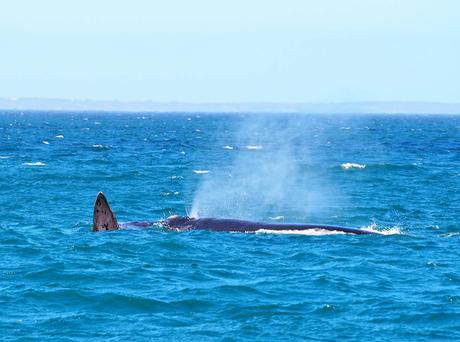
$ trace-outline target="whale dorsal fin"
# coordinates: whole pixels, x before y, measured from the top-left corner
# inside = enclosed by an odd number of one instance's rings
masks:
[[[93,217],[93,231],[115,230],[119,228],[115,215],[112,211],[105,196],[102,192],[99,192],[96,199],[94,206]]]

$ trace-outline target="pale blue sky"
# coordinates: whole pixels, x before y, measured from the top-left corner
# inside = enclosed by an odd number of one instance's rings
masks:
[[[460,102],[460,1],[436,0],[327,0],[305,1],[297,0],[167,1],[104,1],[11,0],[0,2],[0,96],[17,97],[41,97],[130,101],[135,100],[202,102],[292,102],[416,101]]]

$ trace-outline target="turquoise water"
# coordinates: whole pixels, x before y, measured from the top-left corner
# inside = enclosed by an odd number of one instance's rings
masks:
[[[1,112],[0,117],[0,339],[7,340],[117,341],[154,339],[175,340],[368,340],[460,340],[460,226],[460,116],[325,115],[163,114]],[[177,233],[155,228],[91,233],[92,207],[97,191],[104,191],[120,222],[162,219],[172,214],[226,217],[282,222],[298,222],[367,227],[387,233],[381,236],[270,234],[242,234],[199,231]]]

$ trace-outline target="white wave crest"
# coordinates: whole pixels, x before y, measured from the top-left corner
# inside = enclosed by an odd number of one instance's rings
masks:
[[[451,232],[449,233],[441,234],[440,237],[444,237],[447,238],[460,236],[460,232]]]
[[[41,142],[44,144],[48,145],[51,144],[47,141],[45,140]]]
[[[64,135],[57,135],[54,137],[62,139],[64,138]]]
[[[196,174],[207,174],[211,171],[207,170],[194,170],[192,171]]]
[[[225,149],[232,150],[235,149],[233,147],[229,145],[226,145],[221,148]]]
[[[269,217],[270,220],[284,220],[285,217],[280,215],[281,216]]]
[[[367,166],[365,164],[351,163],[348,162],[346,163],[341,164],[342,169],[346,170],[353,169],[363,169]]]
[[[176,191],[174,192],[162,192],[161,195],[164,196],[174,196],[172,195],[176,196],[180,194],[180,192]]]
[[[42,166],[47,165],[43,162],[37,161],[39,162],[31,162],[23,163],[23,165],[30,166]]]
[[[245,147],[249,150],[259,150],[263,149],[263,146],[259,145],[248,145]]]

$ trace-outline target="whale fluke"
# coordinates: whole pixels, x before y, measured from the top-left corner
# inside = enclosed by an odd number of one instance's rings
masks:
[[[120,228],[117,222],[116,218],[109,205],[105,196],[102,192],[99,192],[96,199],[94,206],[93,217],[93,231],[97,231],[116,230]]]

